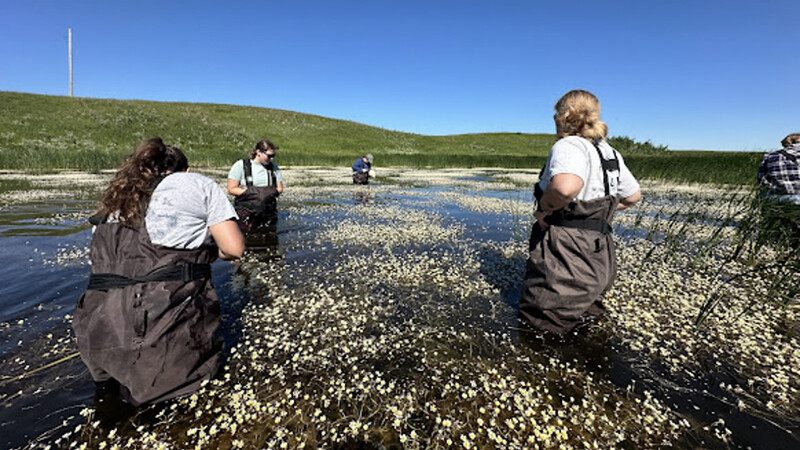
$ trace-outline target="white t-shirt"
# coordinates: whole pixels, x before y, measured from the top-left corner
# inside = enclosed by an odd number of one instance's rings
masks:
[[[584,201],[591,200],[605,196],[604,178],[600,158],[594,145],[587,139],[576,136],[568,136],[557,141],[553,146],[539,182],[541,189],[544,191],[554,175],[562,173],[568,173],[578,176],[583,182],[583,187],[575,199]],[[619,161],[620,170],[608,172],[610,194],[624,198],[634,194],[640,189],[639,184],[624,163],[622,156],[604,140],[599,143],[599,147],[605,159],[612,159],[616,157]]]
[[[208,234],[208,227],[224,222],[225,220],[238,218],[235,211],[221,187],[214,181],[202,175],[194,173],[181,172],[169,175],[157,186],[150,201],[146,216],[146,228],[152,243],[168,247],[182,249],[196,249],[202,245]]]

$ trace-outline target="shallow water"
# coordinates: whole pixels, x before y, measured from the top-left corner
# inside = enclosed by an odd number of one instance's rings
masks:
[[[248,237],[249,257],[239,264],[216,262],[212,272],[225,314],[223,325],[228,350],[258,335],[251,318],[284,295],[311,297],[324,288],[341,302],[368,296],[375,300],[366,306],[392,311],[385,321],[377,321],[378,313],[359,326],[366,337],[378,339],[392,329],[417,350],[372,357],[372,370],[400,383],[424,385],[432,392],[447,392],[424,377],[462,361],[486,361],[487,367],[500,366],[512,357],[522,360],[507,369],[523,379],[526,366],[555,360],[601,381],[600,393],[628,398],[655,396],[673,420],[685,419],[689,423],[670,444],[679,448],[790,448],[800,445],[799,439],[783,430],[795,425],[776,417],[762,418],[738,410],[729,392],[718,389],[719,382],[736,383],[735,378],[710,371],[693,379],[677,379],[620,341],[607,319],[560,340],[521,327],[516,317],[532,208],[529,186],[514,186],[500,179],[498,171],[431,173],[410,179],[390,175],[367,187],[308,183],[300,174],[281,199],[277,230]],[[90,377],[77,357],[69,326],[74,302],[88,281],[87,252],[90,230],[82,219],[91,213],[100,184],[38,186],[38,191],[51,192],[28,200],[14,193],[32,187],[11,182],[1,183],[0,234],[7,259],[0,273],[0,392],[0,447],[44,446],[67,434],[66,441],[75,440],[80,433],[71,430],[87,421],[79,413],[87,407],[98,407],[96,419],[103,419]],[[428,264],[427,258],[452,261],[451,266],[476,264],[475,271],[437,272],[443,265]],[[384,278],[358,278],[389,258],[397,259]],[[642,236],[618,223],[614,231],[630,240]],[[192,424],[176,423],[173,435],[183,434]],[[714,436],[728,428],[731,435],[728,444]],[[438,360],[426,365],[422,356],[434,351]],[[245,364],[228,354],[230,366]],[[561,389],[558,380],[539,380]],[[418,229],[429,230],[430,236],[419,236]],[[465,272],[475,279],[458,281]],[[359,227],[359,221],[366,221],[370,228]],[[385,226],[384,233],[368,234]],[[424,330],[431,338],[417,337]],[[408,423],[424,423],[421,417]],[[627,440],[620,446],[634,446]]]

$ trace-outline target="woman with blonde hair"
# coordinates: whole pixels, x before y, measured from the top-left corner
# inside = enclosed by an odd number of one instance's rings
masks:
[[[561,334],[604,313],[601,297],[612,285],[616,270],[611,221],[615,211],[629,207],[639,201],[641,195],[638,183],[626,166],[621,156],[605,141],[609,128],[600,119],[600,102],[591,92],[580,90],[567,92],[556,104],[554,117],[558,139],[552,148],[535,189],[537,208],[530,241],[530,252],[519,310],[521,318],[537,328]]]

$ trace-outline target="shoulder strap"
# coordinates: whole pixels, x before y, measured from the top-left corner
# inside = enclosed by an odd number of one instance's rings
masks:
[[[267,186],[275,186],[277,185],[274,172],[274,166],[272,161],[271,161],[266,164],[262,165],[266,170],[267,172]]]
[[[97,226],[106,222],[108,218],[107,215],[100,212],[98,212],[88,218],[88,222],[93,225]]]
[[[245,176],[245,182],[247,187],[252,187],[253,185],[252,167],[252,163],[249,158],[242,159]]]
[[[608,171],[615,171],[619,172],[620,168],[619,161],[616,157],[616,151],[614,151],[615,158],[609,159],[605,159],[600,149],[597,141],[592,141],[593,144],[597,152],[601,162],[601,166],[603,174],[605,193],[606,197],[610,195],[610,187],[608,179]]]

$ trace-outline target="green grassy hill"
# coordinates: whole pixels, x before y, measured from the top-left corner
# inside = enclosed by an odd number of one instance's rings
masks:
[[[368,152],[375,155],[377,167],[393,165],[443,167],[541,167],[556,137],[551,134],[496,133],[443,136],[427,136],[387,130],[352,122],[276,109],[216,104],[108,100],[0,92],[0,169],[41,170],[71,168],[91,170],[114,168],[142,140],[156,135],[186,151],[192,165],[223,167],[244,156],[257,140],[268,138],[280,146],[279,162],[282,166],[301,165],[332,165],[349,166],[357,156]],[[639,176],[701,181],[736,182],[743,173],[754,174],[760,156],[746,153],[676,152],[623,137],[612,139],[612,145],[622,152],[632,170]],[[696,170],[698,162],[711,165],[709,170]],[[679,167],[685,162],[692,165],[690,173]]]

